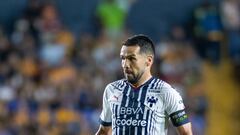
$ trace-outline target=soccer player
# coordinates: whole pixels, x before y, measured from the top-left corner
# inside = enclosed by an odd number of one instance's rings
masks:
[[[191,125],[185,112],[184,108],[185,108],[181,97],[178,92],[167,83],[159,79],[152,76],[151,69],[154,59],[155,50],[153,42],[146,35],[136,35],[126,40],[122,45],[120,56],[125,79],[119,80],[111,83],[106,86],[103,96],[103,109],[100,118],[101,124],[96,134],[97,135],[106,135],[110,134],[115,135],[166,135],[168,126],[169,117],[180,135],[192,135]]]

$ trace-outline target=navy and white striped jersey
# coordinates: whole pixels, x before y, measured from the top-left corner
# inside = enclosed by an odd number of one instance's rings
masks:
[[[100,121],[103,126],[112,126],[112,134],[115,135],[166,135],[167,133],[168,121],[171,117],[172,122],[175,126],[179,126],[189,122],[188,121],[187,116],[184,111],[184,105],[181,97],[178,92],[165,82],[159,79],[153,77],[146,82],[146,83],[135,89],[130,85],[126,79],[119,80],[112,83],[108,84],[104,92],[103,99],[103,108],[102,112],[100,116]]]

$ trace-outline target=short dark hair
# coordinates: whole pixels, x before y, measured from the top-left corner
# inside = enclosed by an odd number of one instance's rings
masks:
[[[140,53],[152,54],[154,57],[155,53],[155,48],[153,43],[151,39],[147,36],[142,34],[137,34],[139,35],[135,35],[129,38],[121,44],[124,46],[139,46],[140,48]]]

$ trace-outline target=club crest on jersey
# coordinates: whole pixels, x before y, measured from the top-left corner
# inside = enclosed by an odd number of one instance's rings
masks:
[[[149,97],[147,97],[147,103],[151,104],[150,105],[150,107],[152,107],[154,103],[155,104],[156,104],[158,100],[158,98],[156,98],[153,96]]]

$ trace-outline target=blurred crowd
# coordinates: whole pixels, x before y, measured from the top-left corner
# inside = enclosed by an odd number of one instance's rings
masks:
[[[95,133],[99,125],[98,120],[102,106],[102,95],[106,84],[123,77],[120,63],[119,52],[122,41],[132,34],[124,25],[127,17],[127,13],[133,3],[138,1],[104,0],[96,7],[96,16],[100,26],[100,32],[97,36],[90,33],[84,33],[77,37],[63,23],[56,7],[53,3],[45,3],[33,0],[30,0],[27,7],[19,18],[14,21],[14,26],[9,35],[6,33],[4,27],[0,27],[0,135],[90,135]],[[221,61],[221,45],[228,41],[229,55],[237,69],[240,64],[240,35],[239,29],[240,25],[239,4],[238,0],[225,0],[219,6],[208,4],[201,5],[194,11],[192,29],[192,35],[190,36],[185,28],[180,25],[173,26],[171,32],[163,38],[161,36],[160,42],[156,43],[156,59],[153,71],[156,76],[172,84],[180,93],[183,96],[190,119],[192,122],[195,135],[203,135],[207,124],[205,114],[207,110],[207,100],[204,92],[205,90],[202,79],[202,61],[208,59],[217,66]],[[175,135],[174,130],[170,130],[168,135]]]

